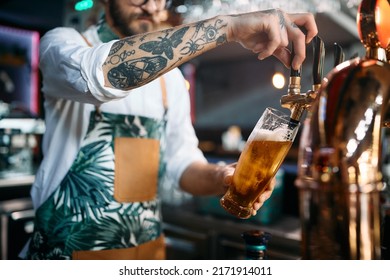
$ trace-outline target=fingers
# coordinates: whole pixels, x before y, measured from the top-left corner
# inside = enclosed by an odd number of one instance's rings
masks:
[[[235,168],[235,167],[237,163],[233,163],[222,167],[220,168],[223,168],[223,183],[225,190],[226,191],[228,187],[232,184],[233,179],[233,175]]]
[[[224,182],[225,187],[229,187],[232,183],[233,176],[231,175],[226,175],[224,178],[223,184]]]
[[[289,14],[288,16],[291,21],[291,24],[287,25],[288,36],[290,40],[294,46],[294,50],[295,54],[292,61],[291,66],[293,69],[298,70],[301,66],[306,57],[306,45],[316,36],[318,32],[314,17],[312,14]],[[302,32],[301,28],[305,29],[306,35]]]
[[[258,58],[263,59],[271,55],[275,56],[278,59],[287,67],[291,67],[296,70],[300,68],[306,57],[306,44],[310,42],[318,32],[314,17],[313,15],[308,13],[296,14],[286,14],[279,10],[272,14],[277,16],[271,17],[271,19],[267,29],[264,31],[268,33],[268,41],[265,47],[263,45],[263,50],[259,53]],[[291,52],[286,48],[290,42],[294,45],[294,49],[295,53],[293,58],[291,58]],[[304,29],[307,34],[305,35],[301,29]]]
[[[256,215],[258,210],[262,207],[265,202],[265,201],[269,199],[272,193],[272,190],[267,190],[260,196],[259,197],[257,201],[253,203],[252,210],[252,215],[254,216]]]
[[[239,42],[244,47],[251,50],[258,55],[258,59],[262,60],[272,55],[279,59],[286,67],[293,67],[296,71],[300,68],[306,56],[306,44],[310,42],[318,32],[316,23],[313,15],[308,13],[294,14],[287,14],[280,10],[276,9],[243,14],[238,17],[230,17],[232,24],[231,33],[232,40]],[[291,62],[291,54],[287,48],[290,43],[294,44],[295,54]],[[301,29],[305,30],[306,36],[304,33]]]
[[[264,193],[270,192],[272,193],[276,184],[276,179],[274,176],[269,183],[267,185]]]
[[[291,42],[293,44],[294,50],[294,57],[292,58],[291,67],[296,70],[300,68],[306,57],[306,41],[305,36],[302,31],[298,28],[296,27],[297,28],[292,27],[289,34],[291,37],[292,35]]]
[[[266,189],[259,197],[254,203],[252,207],[252,215],[254,216],[256,215],[258,210],[262,207],[266,200],[268,200],[271,196],[273,192],[274,188],[276,184],[276,179],[275,176],[267,186]]]
[[[264,25],[264,31],[267,35],[267,40],[259,44],[259,53],[258,58],[261,60],[273,55],[282,61],[284,64],[289,66],[289,55],[284,51],[288,45],[288,38],[285,27],[285,22],[284,17],[282,12],[278,10],[274,10],[271,12],[267,13],[269,18],[268,23]]]
[[[305,14],[290,14],[289,16],[292,22],[293,22],[297,25],[303,27],[306,31],[306,44],[310,43],[313,38],[317,35],[318,31],[316,23],[313,15],[308,13],[303,13]]]

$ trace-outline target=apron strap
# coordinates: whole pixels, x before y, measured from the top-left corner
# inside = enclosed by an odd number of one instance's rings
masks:
[[[90,48],[91,46],[92,48],[92,45],[86,37],[82,34],[80,34],[81,36]]]
[[[160,76],[159,81],[160,79],[160,83],[162,94],[162,98],[164,110],[164,118],[165,120],[167,115],[168,109],[167,92],[165,78],[162,76]]]

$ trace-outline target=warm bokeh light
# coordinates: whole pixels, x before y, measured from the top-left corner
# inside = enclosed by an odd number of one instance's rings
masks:
[[[283,74],[279,72],[275,72],[275,73],[272,78],[272,82],[274,87],[278,89],[282,89],[285,85],[286,81],[284,76]]]

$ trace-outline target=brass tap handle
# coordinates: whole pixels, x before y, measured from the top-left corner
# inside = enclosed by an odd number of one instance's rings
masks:
[[[301,92],[301,69],[296,70],[291,67],[290,74],[288,89],[288,94],[300,94]],[[291,61],[292,61],[295,55],[294,45],[292,45],[291,54]]]
[[[295,70],[291,68],[287,95],[282,96],[281,101],[281,105],[282,107],[290,109],[291,113],[291,120],[299,121],[304,112],[314,101],[322,81],[323,71],[325,52],[325,47],[323,42],[320,37],[316,36],[313,40],[313,54],[314,58],[313,67],[313,89],[305,93],[301,93],[301,70]],[[292,47],[292,59],[294,56],[294,47]]]
[[[291,77],[301,77],[301,68],[297,70],[296,70],[291,67],[290,76]],[[292,61],[295,56],[295,53],[294,46],[292,43],[291,54],[291,63],[292,65]]]
[[[316,85],[320,85],[322,81],[323,76],[323,72],[325,55],[325,46],[323,41],[319,36],[315,36],[317,37],[314,37],[312,42],[313,48],[313,66],[312,70],[313,84],[313,89]]]
[[[292,115],[290,115],[292,122],[299,122],[302,114],[303,114],[304,108],[299,100],[301,99],[301,69],[296,70],[291,67],[287,95],[282,96],[281,101],[281,106],[290,110]],[[291,61],[295,55],[294,47],[292,44],[291,57]]]
[[[288,89],[288,93],[295,94],[300,94],[301,92],[301,76],[302,68],[295,70],[295,69],[291,67],[290,74],[290,79]],[[294,44],[291,47],[291,63],[295,55]]]
[[[334,64],[333,66],[335,67],[341,63],[344,62],[345,58],[345,55],[342,48],[339,44],[335,43],[334,44]]]

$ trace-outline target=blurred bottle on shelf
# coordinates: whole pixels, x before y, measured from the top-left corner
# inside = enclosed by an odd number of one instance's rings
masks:
[[[270,233],[258,230],[249,230],[251,231],[246,231],[241,234],[243,235],[241,235],[245,242],[245,251],[246,259],[249,260],[263,260],[268,259],[267,250],[267,246],[268,242],[271,238],[271,234]]]

